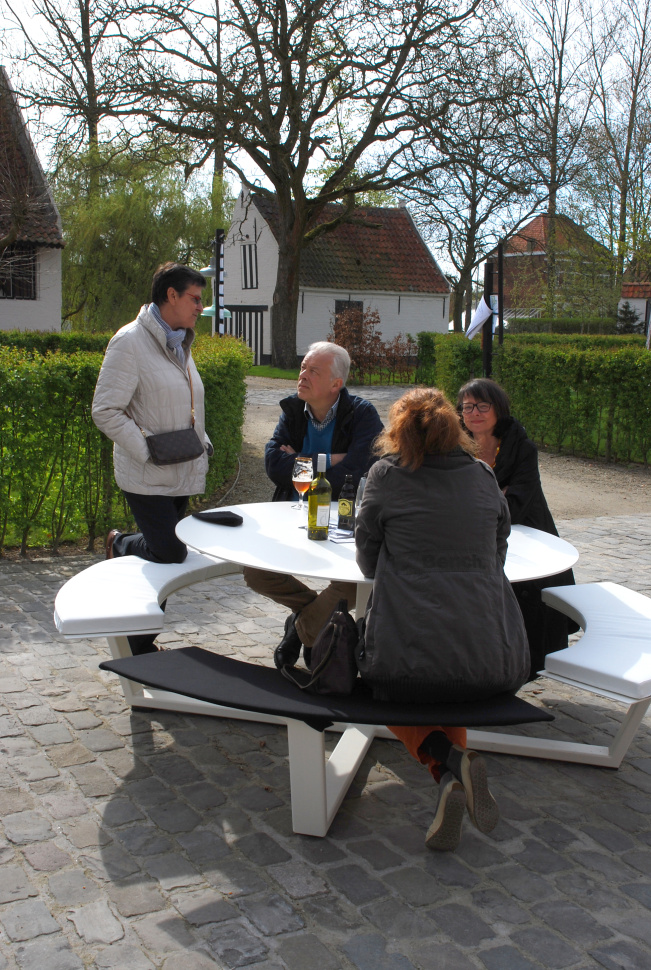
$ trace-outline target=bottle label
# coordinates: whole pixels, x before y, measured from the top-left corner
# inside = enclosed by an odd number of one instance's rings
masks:
[[[353,513],[353,503],[351,499],[340,498],[338,505],[338,512],[339,516],[344,517],[351,516]]]
[[[316,527],[328,527],[330,515],[330,506],[318,505],[316,513]]]

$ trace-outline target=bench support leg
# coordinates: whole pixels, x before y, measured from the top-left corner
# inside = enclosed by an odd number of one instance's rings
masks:
[[[366,725],[347,725],[327,762],[325,754],[325,737],[323,732],[316,731],[301,721],[287,720],[292,814],[293,829],[296,833],[324,837],[375,735],[375,727]]]
[[[582,743],[481,731],[468,730],[468,746],[479,750],[593,765],[614,768],[618,768],[624,757],[651,702],[649,697],[631,704],[616,735],[609,746],[602,746]]]

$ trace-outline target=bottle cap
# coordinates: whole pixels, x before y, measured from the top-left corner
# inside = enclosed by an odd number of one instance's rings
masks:
[[[317,461],[317,472],[325,472],[326,470],[327,458],[326,454],[318,454]]]

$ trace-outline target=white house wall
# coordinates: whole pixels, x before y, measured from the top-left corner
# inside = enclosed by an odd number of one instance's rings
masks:
[[[226,306],[266,306],[263,317],[263,353],[271,355],[271,337],[270,314],[276,281],[278,258],[277,244],[267,223],[253,203],[247,207],[242,206],[241,194],[236,205],[232,224],[225,241],[224,254],[224,302]],[[245,289],[242,284],[242,245],[257,244],[257,266],[258,270],[257,287]]]
[[[0,299],[0,330],[28,330],[61,331],[61,249],[44,248],[37,251],[36,300],[24,300]]]
[[[619,310],[621,310],[625,302],[629,303],[630,307],[636,311],[638,315],[638,322],[644,322],[645,320],[647,300],[643,299],[630,298],[627,300],[619,300]]]
[[[335,300],[363,301],[364,310],[373,309],[378,311],[380,318],[379,329],[385,342],[400,334],[414,336],[421,331],[448,332],[449,295],[397,294],[353,291],[300,289],[297,322],[297,353],[302,356],[312,342],[327,339],[334,319]]]

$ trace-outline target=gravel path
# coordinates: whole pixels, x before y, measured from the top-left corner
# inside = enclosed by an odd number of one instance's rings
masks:
[[[555,519],[561,520],[596,516],[633,515],[651,512],[651,470],[642,468],[613,465],[545,452],[540,455],[541,475],[546,496]],[[273,488],[266,476],[263,463],[264,445],[271,435],[279,416],[279,399],[295,391],[295,381],[247,377],[247,403],[239,480],[231,492],[223,497],[224,504],[270,500]],[[399,386],[368,387],[350,388],[373,402],[384,421],[391,403],[405,390]]]

